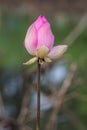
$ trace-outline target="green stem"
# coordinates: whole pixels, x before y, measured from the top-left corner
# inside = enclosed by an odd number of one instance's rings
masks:
[[[38,77],[37,82],[37,125],[36,130],[40,130],[40,66],[39,59],[38,57],[37,66],[37,79]]]

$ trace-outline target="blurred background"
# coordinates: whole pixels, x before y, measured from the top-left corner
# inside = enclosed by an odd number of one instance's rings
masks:
[[[4,0],[0,0],[0,130],[13,130],[17,129],[30,130],[35,130],[36,122],[37,96],[36,94],[37,86],[36,88],[37,80],[37,69],[36,71],[37,63],[30,66],[23,66],[22,62],[25,62],[31,58],[31,57],[27,52],[24,47],[23,42],[28,28],[31,23],[41,14],[45,15],[48,20],[51,24],[52,30],[55,37],[55,45],[61,44],[65,44],[70,45],[65,55],[60,59],[48,65],[47,64],[42,66],[41,75],[41,129],[44,130],[87,130],[87,82],[86,84],[87,76],[87,0]]]

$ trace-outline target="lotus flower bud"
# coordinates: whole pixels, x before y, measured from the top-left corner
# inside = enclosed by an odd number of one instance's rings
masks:
[[[50,24],[45,17],[45,16],[40,15],[33,24],[31,24],[27,31],[26,36],[24,41],[24,45],[29,54],[33,55],[36,57],[25,63],[26,64],[31,64],[38,60],[38,58],[41,59],[46,62],[51,62],[53,60],[58,58],[62,55],[63,55],[67,48],[67,45],[55,46],[53,48],[54,40],[54,36],[51,30]]]

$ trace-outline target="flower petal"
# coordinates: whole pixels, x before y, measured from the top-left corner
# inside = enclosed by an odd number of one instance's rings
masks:
[[[60,58],[65,52],[67,49],[67,45],[59,45],[61,46],[56,46],[52,48],[52,49],[48,55],[49,58],[53,60],[54,59]]]
[[[35,55],[37,44],[37,32],[33,24],[29,27],[29,28],[26,35],[24,43],[25,47],[30,54]]]
[[[48,63],[52,62],[52,60],[50,58],[46,57],[45,56],[44,61]]]
[[[49,52],[49,48],[43,45],[44,46],[41,46],[38,50],[37,48],[36,56],[40,58],[44,58]]]
[[[39,58],[35,57],[33,58],[28,61],[22,64],[27,65],[28,65],[32,64],[38,60],[38,59]]]
[[[54,34],[53,36],[50,26],[51,25],[47,22],[44,24],[43,25],[38,31],[38,42],[37,49],[38,49],[43,45],[47,46],[50,50],[52,49],[54,42]]]
[[[45,17],[46,16],[40,15],[36,20],[34,23],[35,26],[37,30],[46,22],[48,22]]]

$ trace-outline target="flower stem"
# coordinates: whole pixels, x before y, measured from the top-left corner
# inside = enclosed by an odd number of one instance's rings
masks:
[[[40,130],[40,66],[39,59],[38,57],[37,66],[37,123],[36,130]]]

